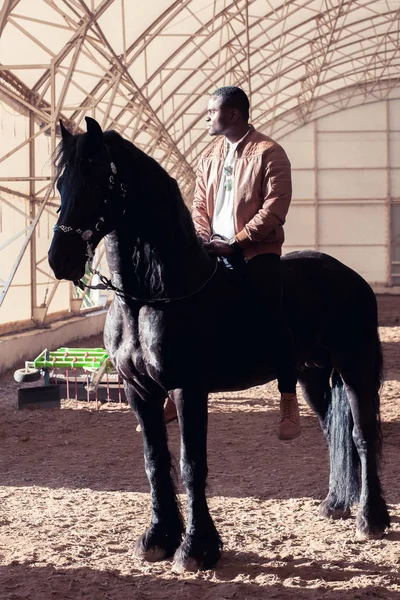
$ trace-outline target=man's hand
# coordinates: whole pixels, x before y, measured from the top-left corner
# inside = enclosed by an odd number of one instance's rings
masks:
[[[218,256],[227,257],[231,256],[234,252],[234,248],[229,245],[228,241],[217,239],[215,239],[210,242],[203,245],[207,253],[212,256]]]

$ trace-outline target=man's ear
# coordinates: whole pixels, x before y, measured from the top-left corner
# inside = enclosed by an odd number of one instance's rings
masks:
[[[240,118],[240,113],[239,109],[235,108],[232,108],[231,111],[231,121],[233,122],[237,122]]]

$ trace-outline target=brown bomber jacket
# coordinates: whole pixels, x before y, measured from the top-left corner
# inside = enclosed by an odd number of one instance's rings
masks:
[[[246,258],[249,259],[259,254],[272,253],[280,255],[284,238],[283,228],[290,203],[292,191],[290,162],[283,148],[271,138],[258,132],[252,126],[250,132],[238,146],[236,150],[236,159],[234,167],[234,210],[235,238],[242,249]],[[211,225],[225,156],[225,136],[219,136],[217,140],[202,154],[196,173],[196,184],[192,210],[192,216],[198,235],[205,241],[209,241],[212,233]]]

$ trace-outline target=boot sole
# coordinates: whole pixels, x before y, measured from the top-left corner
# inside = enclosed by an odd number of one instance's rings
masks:
[[[282,441],[290,441],[298,438],[301,434],[301,429],[299,432],[292,436],[288,436],[282,435],[278,433],[278,439]]]

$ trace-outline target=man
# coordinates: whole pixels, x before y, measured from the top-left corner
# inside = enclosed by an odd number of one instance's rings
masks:
[[[209,99],[206,119],[209,135],[220,136],[203,154],[198,165],[192,215],[197,233],[203,239],[207,253],[234,261],[235,256],[242,255],[245,260],[245,274],[261,298],[266,309],[265,313],[272,323],[268,340],[274,350],[279,391],[281,395],[278,437],[283,440],[291,440],[300,435],[301,430],[296,390],[297,382],[293,339],[284,317],[282,309],[282,279],[280,257],[284,239],[283,226],[291,199],[291,172],[290,163],[284,150],[274,140],[256,131],[249,123],[249,100],[244,91],[239,88],[230,86],[217,89]]]

